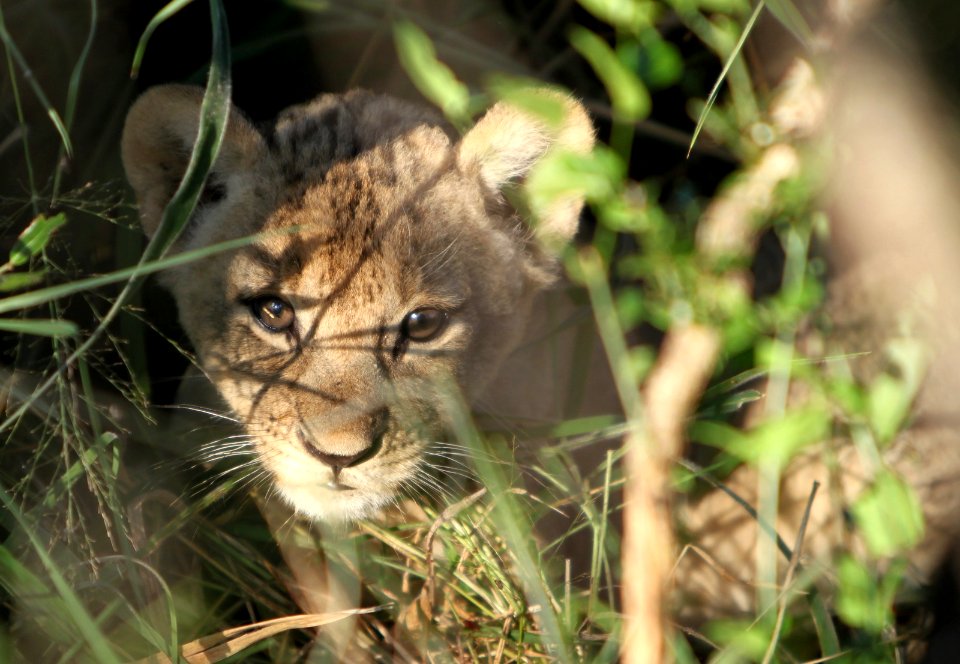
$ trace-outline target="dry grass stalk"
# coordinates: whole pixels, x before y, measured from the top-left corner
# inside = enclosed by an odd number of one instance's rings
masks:
[[[323,614],[310,614],[287,616],[220,631],[197,639],[181,646],[179,655],[189,664],[214,664],[234,655],[262,640],[288,630],[316,628],[336,622],[352,616],[378,611],[385,607],[371,607]],[[170,657],[163,653],[158,653],[134,664],[172,664]]]
[[[674,564],[674,542],[669,496],[669,467],[672,459],[682,452],[684,425],[712,372],[719,346],[719,338],[714,330],[695,324],[669,333],[644,392],[648,437],[646,441],[630,439],[625,464],[626,476],[631,479],[625,487],[623,562],[623,608],[626,618],[625,634],[622,648],[623,661],[629,664],[653,663],[664,661],[666,624],[664,610],[668,579]]]
[[[625,490],[623,564],[623,609],[627,620],[622,650],[623,661],[632,664],[664,661],[666,625],[664,610],[669,583],[676,560],[669,495],[669,468],[671,461],[683,455],[685,425],[713,371],[720,347],[720,340],[716,330],[701,325],[689,324],[669,330],[656,365],[644,388],[644,405],[647,421],[647,441],[629,440],[625,467],[628,480]],[[800,165],[795,149],[785,144],[775,144],[765,150],[754,166],[711,203],[701,221],[697,237],[697,249],[708,260],[752,255],[756,241],[756,220],[772,203],[776,186],[785,179],[796,174]],[[724,276],[746,291],[749,286],[747,274],[733,269]]]

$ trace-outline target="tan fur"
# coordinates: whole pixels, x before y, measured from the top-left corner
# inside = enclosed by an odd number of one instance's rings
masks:
[[[441,430],[440,391],[455,383],[469,402],[496,402],[484,388],[505,384],[503,366],[528,333],[533,303],[554,278],[556,258],[530,231],[501,195],[503,187],[522,177],[552,149],[587,152],[594,142],[591,124],[579,103],[563,98],[567,120],[555,129],[528,113],[502,103],[493,107],[461,141],[432,112],[389,98],[357,90],[343,95],[326,95],[281,113],[270,136],[262,135],[234,108],[222,150],[208,181],[208,193],[178,244],[186,249],[273,230],[240,250],[217,254],[164,275],[206,374],[255,440],[259,458],[273,476],[278,491],[295,509],[314,518],[337,520],[368,516],[394,500],[403,487],[415,487],[424,452]],[[123,138],[123,161],[139,201],[144,230],[152,235],[186,165],[199,117],[200,90],[182,86],[162,86],[148,91],[130,110]],[[435,340],[399,343],[400,325],[409,311],[428,307],[449,312],[449,325]],[[291,333],[270,332],[255,319],[249,302],[266,295],[284,298],[297,313]],[[573,238],[582,201],[569,199],[540,224],[552,243]],[[329,488],[335,473],[318,455],[367,456],[341,469],[338,480],[352,490]]]

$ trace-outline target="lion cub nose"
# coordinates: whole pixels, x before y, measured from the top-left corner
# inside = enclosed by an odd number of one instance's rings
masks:
[[[300,429],[303,434],[302,441],[307,451],[314,457],[337,472],[376,454],[380,447],[386,428],[387,415],[385,409],[377,411],[368,417],[363,418],[337,430],[317,431],[317,426],[310,426],[308,422],[304,422]]]
[[[347,455],[331,454],[323,452],[313,445],[307,442],[306,446],[311,455],[332,468],[336,471],[340,470],[351,465],[369,453],[370,449],[368,448],[354,454]]]

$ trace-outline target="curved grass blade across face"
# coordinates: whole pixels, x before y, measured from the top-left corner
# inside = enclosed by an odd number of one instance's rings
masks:
[[[134,278],[142,278],[154,273],[167,269],[194,262],[217,253],[233,250],[255,242],[259,239],[277,234],[268,232],[248,236],[184,252],[101,275],[44,288],[0,299],[0,314],[31,308],[76,294]],[[21,275],[17,274],[5,275],[11,278],[21,276],[25,277],[36,273],[25,273]],[[295,232],[298,228],[284,229],[284,232]],[[5,281],[0,281],[1,291]]]
[[[210,4],[213,27],[213,55],[201,109],[198,133],[187,169],[175,194],[164,210],[159,228],[145,250],[140,262],[142,264],[163,256],[186,225],[203,190],[206,178],[216,159],[225,133],[229,114],[231,90],[229,33],[221,0],[211,0]]]

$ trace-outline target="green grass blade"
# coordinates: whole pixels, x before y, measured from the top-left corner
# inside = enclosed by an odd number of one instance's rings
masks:
[[[27,272],[7,274],[0,275],[0,292],[9,292],[23,289],[42,282],[46,275],[46,271],[35,271],[31,272]]]
[[[67,132],[72,129],[80,84],[80,80],[96,34],[96,27],[98,20],[98,7],[97,0],[90,0],[90,21],[86,39],[72,71],[69,81],[65,109],[65,124]],[[55,202],[59,195],[61,180],[66,162],[64,158],[65,146],[61,145],[55,173],[51,200]]]
[[[798,41],[806,48],[810,48],[814,39],[814,34],[807,22],[791,0],[766,0],[768,9],[781,24],[791,32]]]
[[[213,40],[213,54],[201,111],[198,134],[186,172],[172,199],[165,208],[159,228],[147,247],[125,286],[89,337],[73,351],[52,375],[35,391],[33,396],[12,413],[0,425],[0,432],[7,430],[31,405],[34,400],[53,386],[61,373],[92,347],[123,308],[146,274],[145,265],[163,256],[186,225],[201,194],[207,175],[215,161],[225,133],[230,105],[230,51],[228,27],[221,0],[210,0]],[[8,306],[29,293],[3,300],[0,304]]]
[[[137,78],[146,48],[148,42],[156,28],[181,10],[194,0],[172,0],[155,14],[144,30],[138,42],[131,66],[131,70],[130,74],[131,78]]]
[[[765,6],[767,0],[759,0],[747,22],[736,44],[724,64],[723,68],[709,94],[704,107],[700,114],[688,148],[687,157],[689,158],[698,137],[705,123],[706,119],[716,100],[719,92],[719,88],[725,79],[732,65],[741,51],[746,40],[753,28],[761,12]]]
[[[128,555],[112,555],[99,558],[98,563],[105,563],[115,562],[119,565],[135,566],[140,568],[151,575],[163,594],[164,604],[166,608],[166,616],[170,631],[166,645],[168,649],[166,653],[173,663],[179,660],[179,632],[175,602],[173,594],[168,584],[164,578],[154,567],[139,559]],[[138,620],[138,626],[145,638],[152,628],[146,621]]]
[[[620,401],[628,420],[628,427],[641,431],[645,422],[643,403],[632,372],[624,330],[618,317],[602,259],[594,248],[590,247],[582,250],[576,257],[576,268],[583,279],[589,295],[602,342],[614,375],[614,381]]]
[[[19,319],[0,319],[0,330],[30,335],[51,337],[68,336],[76,335],[79,331],[75,323],[65,320]]]
[[[82,292],[88,291],[111,284],[126,281],[134,277],[141,278],[156,272],[197,261],[214,254],[239,248],[248,245],[269,234],[265,233],[236,239],[176,254],[165,258],[119,270],[106,274],[48,287],[0,299],[0,314],[16,311],[40,305]]]
[[[105,664],[120,662],[108,645],[107,639],[100,631],[48,553],[44,544],[33,530],[15,502],[11,499],[5,487],[0,486],[0,501],[8,514],[12,515],[28,538],[34,550],[47,572],[59,596],[64,603],[71,619],[90,648],[97,662]]]
[[[651,110],[651,100],[648,89],[639,78],[630,68],[626,67],[611,47],[596,34],[586,28],[578,27],[571,32],[569,39],[575,50],[588,61],[596,74],[603,82],[611,101],[615,113],[624,119],[633,121],[646,117]]]
[[[45,248],[53,233],[61,226],[66,223],[66,216],[62,212],[51,217],[38,216],[20,233],[9,254],[8,264],[14,266],[22,266]]]
[[[832,613],[819,591],[815,588],[811,590],[810,605],[810,611],[814,624],[822,654],[826,658],[835,657],[839,655],[841,651],[839,637],[836,630]]]
[[[572,662],[571,637],[561,616],[556,612],[550,590],[545,581],[530,535],[529,515],[518,505],[511,491],[511,483],[502,466],[494,461],[498,455],[479,434],[470,417],[467,406],[454,396],[456,392],[450,391],[445,395],[447,399],[446,408],[450,416],[453,429],[460,441],[474,451],[472,461],[481,480],[494,500],[489,516],[516,565],[517,574],[522,582],[527,608],[536,605],[541,608],[536,617],[543,630],[541,637],[544,648],[556,662]]]
[[[49,100],[32,71],[27,61],[14,42],[6,27],[2,10],[0,8],[0,38],[9,54],[20,68],[26,80],[45,109],[59,135],[68,156],[72,157],[73,153],[72,143],[65,126],[59,114]]]
[[[228,27],[221,0],[211,0],[210,5],[213,28],[213,54],[205,92],[201,107],[198,133],[187,169],[175,194],[164,210],[159,228],[145,250],[141,263],[151,261],[164,255],[186,225],[202,192],[208,174],[214,164],[224,137],[229,114],[231,90],[230,71],[231,62]]]

